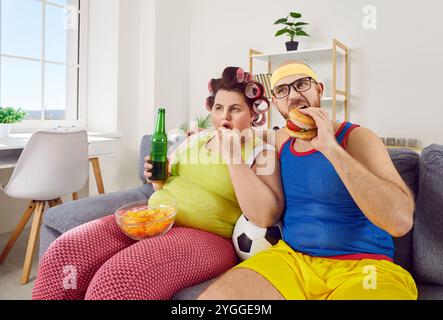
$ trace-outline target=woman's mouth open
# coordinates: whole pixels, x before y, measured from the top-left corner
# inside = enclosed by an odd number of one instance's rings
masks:
[[[226,129],[232,130],[233,128],[232,124],[228,123],[230,122],[224,121],[223,121],[221,125],[221,127],[224,127]]]

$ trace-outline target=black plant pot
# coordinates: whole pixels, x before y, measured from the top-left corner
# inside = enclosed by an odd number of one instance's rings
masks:
[[[299,42],[297,41],[290,41],[286,42],[286,45],[287,51],[296,51],[298,48]]]

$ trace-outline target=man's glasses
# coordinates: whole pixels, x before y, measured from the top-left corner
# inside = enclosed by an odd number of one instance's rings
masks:
[[[295,81],[290,84],[283,84],[276,87],[272,90],[272,94],[275,98],[280,99],[286,98],[290,93],[291,87],[292,87],[299,93],[307,91],[311,88],[311,86],[313,79],[309,77],[305,77],[307,78],[302,78]]]

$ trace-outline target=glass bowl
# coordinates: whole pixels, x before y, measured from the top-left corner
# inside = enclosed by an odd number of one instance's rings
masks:
[[[140,240],[165,234],[174,224],[177,211],[176,205],[174,202],[170,202],[162,204],[148,204],[146,200],[140,202],[132,203],[119,208],[115,213],[116,221],[120,228],[126,235],[135,240]]]

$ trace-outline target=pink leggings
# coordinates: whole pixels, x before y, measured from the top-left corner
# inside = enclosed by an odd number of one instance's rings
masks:
[[[77,300],[82,299],[136,299],[140,300],[155,299],[169,299],[180,290],[213,278],[232,268],[238,262],[231,240],[206,232],[188,228],[174,227],[165,235],[136,242],[124,235],[116,224],[113,214],[85,224],[66,232],[51,245],[40,261],[39,269],[33,292],[33,299]]]

